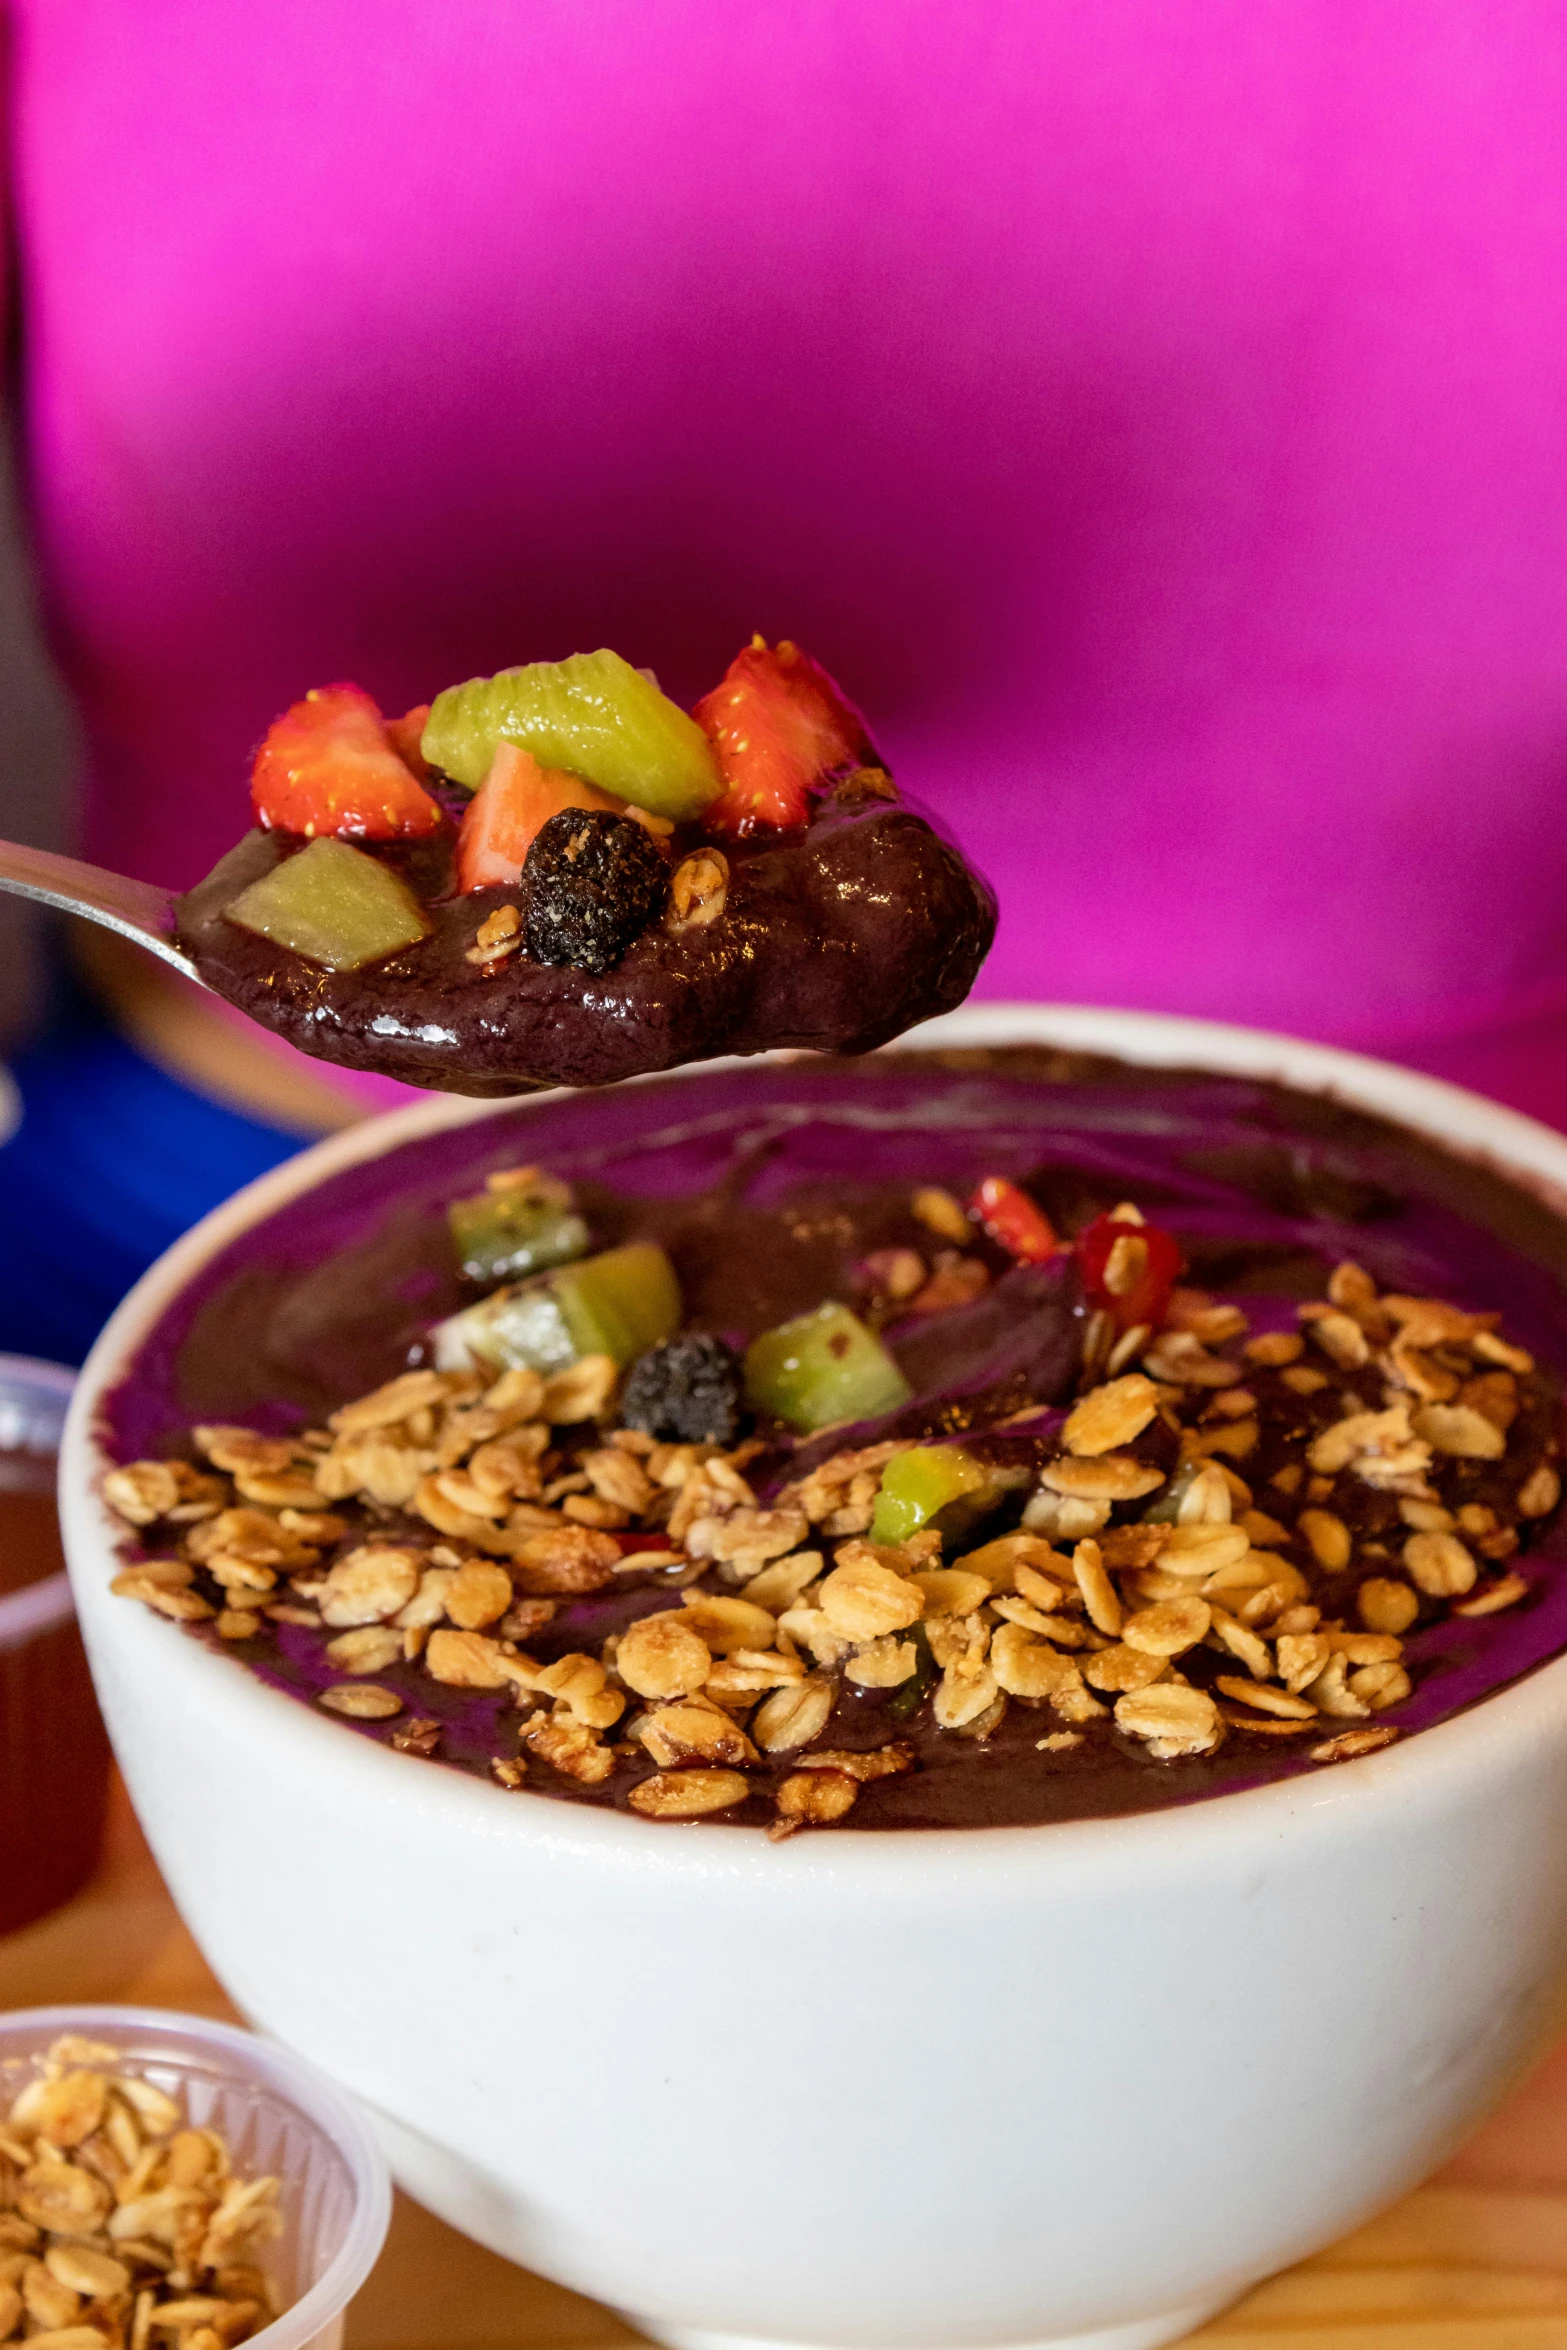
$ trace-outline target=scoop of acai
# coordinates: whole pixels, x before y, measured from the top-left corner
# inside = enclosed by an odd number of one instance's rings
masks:
[[[308,1054],[413,1083],[477,1095],[603,1083],[712,1057],[787,1048],[860,1054],[964,1000],[994,936],[995,900],[958,851],[901,797],[858,716],[824,672],[792,646],[755,643],[689,716],[616,655],[603,652],[479,678],[392,722],[356,687],[321,688],[278,719],[258,754],[252,787],[258,825],[177,908],[178,936],[207,986]]]

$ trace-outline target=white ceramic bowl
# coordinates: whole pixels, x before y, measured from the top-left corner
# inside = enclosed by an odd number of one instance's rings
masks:
[[[110,1324],[83,1375],[66,1438],[65,1523],[79,1609],[113,1738],[155,1853],[202,1948],[242,2009],[370,2104],[401,2182],[460,2229],[685,2345],[753,2338],[874,2350],[1068,2342],[1133,2350],[1172,2338],[1260,2278],[1351,2228],[1445,2157],[1567,2017],[1567,1659],[1410,1742],[1319,1775],[1154,1815],[1045,1827],[764,1840],[511,1795],[358,1739],[109,1591],[112,1531],[96,1493],[95,1405],[168,1300],[220,1245],[335,1169],[493,1108],[437,1098],[309,1151],[210,1216],[147,1275]],[[1488,1157],[1567,1202],[1567,1140],[1458,1090],[1352,1056],[1209,1024],[1050,1008],[982,1007],[933,1025],[918,1041],[1037,1041],[1270,1077],[1339,1096]]]

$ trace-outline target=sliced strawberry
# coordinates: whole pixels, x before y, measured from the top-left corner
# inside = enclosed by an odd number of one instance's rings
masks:
[[[1021,1264],[1048,1261],[1062,1246],[1048,1218],[1018,1186],[1002,1176],[982,1179],[970,1203],[970,1212],[979,1219],[989,1237]]]
[[[491,767],[464,814],[457,843],[456,878],[459,892],[517,884],[530,843],[550,816],[569,808],[602,810],[626,816],[627,803],[563,771],[542,768],[528,751],[507,740],[497,745]]]
[[[712,742],[727,788],[703,813],[704,829],[731,836],[804,825],[809,815],[809,796],[833,770],[874,761],[876,756],[860,717],[825,670],[786,639],[773,651],[759,636],[735,658],[721,683],[695,706],[693,716]]]
[[[422,789],[395,748],[375,701],[357,685],[342,683],[314,690],[275,721],[257,753],[252,776],[252,800],[261,825],[305,835],[389,839],[431,832],[443,821],[439,805]]]
[[[1154,1331],[1160,1326],[1182,1266],[1182,1249],[1173,1235],[1120,1210],[1098,1216],[1077,1237],[1075,1245],[1081,1266],[1084,1290],[1091,1305],[1108,1311],[1120,1332],[1139,1325]]]
[[[402,716],[385,722],[387,735],[392,746],[416,780],[424,785],[431,780],[432,771],[422,752],[422,736],[430,714],[430,704],[414,706]]]

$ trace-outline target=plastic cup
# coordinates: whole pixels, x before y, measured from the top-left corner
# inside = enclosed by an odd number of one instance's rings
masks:
[[[249,2339],[267,2350],[340,2350],[347,2307],[379,2255],[390,2220],[390,2181],[384,2160],[360,2114],[317,2069],[273,2042],[221,2023],[176,2013],[115,2006],[64,2006],[15,2011],[0,2017],[0,2111],[39,2073],[49,2046],[63,2034],[78,2034],[119,2051],[118,2074],[145,2079],[182,2102],[191,2125],[221,2131],[237,2173],[279,2175],[283,2235],[260,2256],[289,2301],[284,2313]]]
[[[61,1366],[17,1356],[0,1356],[0,1932],[10,1932],[59,1905],[79,1889],[98,1862],[107,1799],[110,1757],[77,1627],[59,1536],[55,1500],[55,1456],[76,1374]]]

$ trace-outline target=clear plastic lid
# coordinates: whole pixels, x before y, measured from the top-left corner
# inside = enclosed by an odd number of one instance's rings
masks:
[[[275,2043],[233,2027],[188,2015],[127,2007],[82,2006],[21,2010],[0,2016],[0,2107],[6,2108],[40,2069],[49,2046],[64,2034],[77,2034],[119,2051],[118,2072],[145,2079],[182,2102],[192,2127],[212,2127],[224,2135],[236,2172],[279,2175],[284,2233],[263,2259],[290,2303],[276,2320],[249,2339],[267,2350],[339,2350],[345,2311],[380,2253],[390,2219],[390,2182],[384,2159],[359,2113],[316,2068]]]
[[[77,1374],[71,1369],[35,1358],[0,1354],[0,1452],[28,1452],[49,1455],[56,1453]]]

